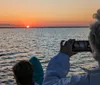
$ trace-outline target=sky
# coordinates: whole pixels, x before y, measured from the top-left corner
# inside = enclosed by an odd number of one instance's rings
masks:
[[[92,16],[100,7],[100,0],[0,0],[0,24],[11,24],[23,26],[28,26],[26,25],[33,26],[68,26],[85,25],[89,25],[93,20]]]

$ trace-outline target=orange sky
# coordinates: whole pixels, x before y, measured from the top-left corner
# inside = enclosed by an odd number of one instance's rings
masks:
[[[0,0],[0,21],[1,25],[3,23],[14,24],[24,26],[28,26],[26,25],[33,26],[58,26],[75,25],[89,25],[93,20],[92,16],[96,11],[96,10],[100,8],[100,0]]]

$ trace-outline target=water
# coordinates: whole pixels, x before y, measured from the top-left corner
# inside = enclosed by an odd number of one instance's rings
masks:
[[[15,83],[15,82],[12,71],[12,66],[19,61],[24,59],[27,60],[32,56],[36,56],[40,61],[42,64],[44,70],[44,72],[50,59],[58,53],[60,48],[59,49],[59,44],[61,40],[67,40],[71,38],[72,39],[83,40],[87,40],[88,38],[89,28],[59,28],[61,29],[53,28],[55,29],[48,28],[42,29],[36,28],[38,29],[0,29],[0,79],[2,83],[11,84],[9,85],[14,85]],[[84,52],[86,53],[79,53],[71,58],[71,66],[70,73],[69,75],[82,73],[84,72],[80,69],[80,66],[88,68],[93,67],[96,63],[91,56],[91,55],[92,54]]]

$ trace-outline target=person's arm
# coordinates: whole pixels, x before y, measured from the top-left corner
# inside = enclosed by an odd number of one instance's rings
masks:
[[[68,48],[70,47],[69,43],[67,46],[67,42],[62,48],[62,44],[63,44],[61,41],[61,46],[60,53],[51,59],[48,65],[45,76],[44,80],[43,85],[86,85],[87,81],[87,76],[83,75],[85,76],[74,76],[67,78],[66,77],[67,73],[68,74],[70,66],[69,59],[70,61],[70,57],[72,55],[70,51],[71,49]],[[66,48],[65,46],[66,44]],[[68,56],[69,54],[70,56]],[[69,52],[68,50],[69,49]]]
[[[48,65],[45,76],[44,83],[43,85],[53,85],[54,83],[58,82],[58,80],[62,78],[66,78],[66,75],[69,71],[70,64],[69,63],[69,59],[68,55],[61,53],[59,53],[59,54],[55,56],[55,57],[51,59]],[[51,84],[51,83],[52,83],[53,84]]]
[[[33,56],[33,57],[28,61],[32,63],[34,70],[33,74],[34,72],[33,77],[34,82],[39,83],[37,84],[42,85],[44,77],[44,72],[42,66],[40,62],[37,58]]]

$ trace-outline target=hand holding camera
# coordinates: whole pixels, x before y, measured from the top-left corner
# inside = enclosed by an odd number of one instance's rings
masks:
[[[60,46],[60,52],[68,55],[71,56],[79,52],[91,52],[91,50],[90,46],[89,41],[85,40],[81,40],[77,41],[74,39],[69,39],[69,40],[65,42],[64,40],[61,41]]]
[[[63,53],[68,55],[69,57],[73,55],[74,54],[72,50],[72,46],[75,40],[73,39],[71,39],[65,42],[64,40],[61,41],[60,46],[60,53]]]

